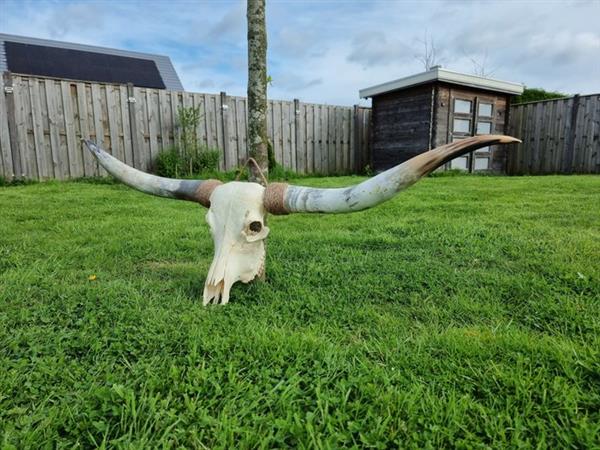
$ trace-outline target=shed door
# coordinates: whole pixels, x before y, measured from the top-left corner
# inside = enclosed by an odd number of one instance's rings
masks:
[[[483,134],[491,134],[495,128],[494,119],[494,99],[481,96],[459,95],[452,95],[450,131],[451,138],[451,142],[473,136]],[[470,172],[488,170],[491,168],[491,151],[490,147],[484,147],[468,154],[462,157],[456,158],[448,163],[449,168],[464,170]]]

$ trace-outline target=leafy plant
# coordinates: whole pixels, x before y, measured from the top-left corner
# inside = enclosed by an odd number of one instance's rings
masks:
[[[179,144],[171,147],[159,153],[154,163],[154,172],[160,176],[171,177],[191,177],[205,171],[217,170],[220,154],[219,149],[212,149],[199,144],[196,132],[196,130],[203,116],[198,107],[178,107],[178,126],[180,135]]]
[[[161,152],[154,161],[154,173],[160,176],[179,178],[191,177],[206,171],[212,171],[217,169],[220,156],[219,150],[202,147],[197,148],[195,152],[183,152],[177,147],[172,147]]]
[[[198,142],[196,132],[195,132],[200,122],[200,120],[203,116],[200,112],[199,107],[178,107],[178,119],[181,136],[181,151],[186,154],[195,153],[198,148]]]

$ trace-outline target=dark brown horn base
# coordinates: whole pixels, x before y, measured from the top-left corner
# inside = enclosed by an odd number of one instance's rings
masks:
[[[286,215],[290,212],[286,209],[284,199],[285,201],[285,194],[288,187],[288,183],[271,183],[266,186],[264,197],[264,205],[266,210],[270,213],[276,215]]]
[[[219,180],[215,179],[207,179],[202,182],[196,192],[196,197],[198,202],[205,207],[210,208],[210,197],[215,188],[224,183]]]

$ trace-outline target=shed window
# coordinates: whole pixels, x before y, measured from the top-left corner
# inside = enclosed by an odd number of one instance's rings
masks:
[[[458,99],[454,99],[454,113],[469,114],[471,113],[471,108],[472,102],[467,100]]]
[[[489,168],[489,158],[483,158],[477,157],[479,158],[475,158],[475,161],[474,170],[488,170]]]
[[[453,159],[451,162],[451,168],[453,169],[468,170],[468,158],[466,157],[460,157]]]
[[[475,153],[489,153],[490,151],[490,147],[488,146],[484,147],[483,147],[476,150]]]
[[[470,131],[471,125],[471,121],[468,119],[454,118],[453,127],[453,131],[459,133],[469,133]]]
[[[477,124],[477,134],[490,134],[491,132],[491,122],[483,122],[479,121]]]
[[[478,108],[478,115],[484,117],[492,117],[492,104],[490,103],[479,103]]]

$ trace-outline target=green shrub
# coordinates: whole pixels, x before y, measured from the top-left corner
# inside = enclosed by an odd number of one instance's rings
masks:
[[[176,147],[172,147],[159,153],[156,159],[155,159],[153,168],[155,173],[160,176],[167,177],[178,177],[181,169],[182,160]]]
[[[547,91],[541,88],[525,88],[522,94],[518,96],[513,97],[511,101],[512,104],[515,104],[554,99],[567,97],[570,95],[559,92]]]
[[[3,177],[0,177],[0,187],[17,186],[31,185],[34,184],[38,183],[39,181],[31,179],[25,178],[14,178],[11,180],[7,179]]]
[[[199,166],[199,171],[208,171],[217,169],[220,157],[220,151],[216,149],[203,148],[197,155],[197,158]]]
[[[214,171],[218,168],[218,164],[220,156],[220,151],[203,147],[199,148],[194,152],[183,152],[175,146],[161,152],[154,161],[154,173],[160,176],[166,177],[177,178],[193,177],[203,172],[210,171]]]
[[[194,177],[203,172],[210,171],[215,171],[218,167],[220,155],[220,151],[216,149],[211,149],[201,145],[198,142],[196,131],[202,117],[199,108],[189,107],[178,107],[178,127],[180,134],[180,138],[179,145],[171,147],[159,153],[153,164],[153,171],[158,175],[166,177]]]

